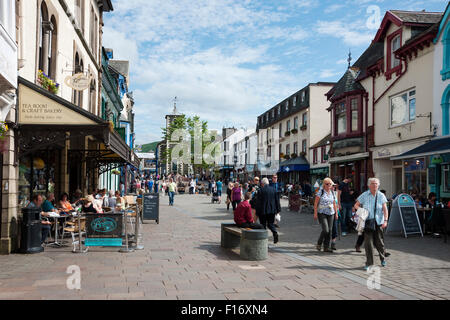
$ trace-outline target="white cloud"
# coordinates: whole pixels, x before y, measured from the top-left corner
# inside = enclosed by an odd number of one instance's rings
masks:
[[[342,73],[341,71],[337,71],[332,69],[326,69],[322,70],[319,76],[319,78],[329,78],[334,77]]]
[[[321,34],[334,37],[339,38],[343,40],[345,44],[353,46],[359,46],[368,45],[373,38],[373,32],[364,31],[360,31],[361,27],[360,23],[345,24],[341,21],[318,21],[317,28],[317,32]],[[364,26],[364,24],[361,25]]]

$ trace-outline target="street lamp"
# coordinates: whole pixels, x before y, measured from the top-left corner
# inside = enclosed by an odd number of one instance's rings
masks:
[[[236,168],[237,164],[237,155],[234,155],[233,161],[234,159],[234,165],[235,179],[237,179],[237,172]]]

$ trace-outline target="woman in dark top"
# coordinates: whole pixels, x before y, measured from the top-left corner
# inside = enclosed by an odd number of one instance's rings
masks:
[[[82,212],[87,213],[98,213],[96,209],[94,208],[93,203],[94,199],[92,195],[89,195],[86,199],[83,204],[82,211]]]

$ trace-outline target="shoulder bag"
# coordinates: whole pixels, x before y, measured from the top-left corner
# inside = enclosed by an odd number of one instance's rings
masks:
[[[367,231],[372,232],[376,230],[376,214],[377,204],[378,190],[375,199],[374,214],[374,218],[372,219],[366,219],[365,224],[365,231]]]

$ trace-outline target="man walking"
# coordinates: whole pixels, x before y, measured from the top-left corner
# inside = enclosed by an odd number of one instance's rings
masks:
[[[353,197],[350,192],[350,184],[352,180],[352,176],[347,176],[339,186],[338,195],[338,205],[342,215],[341,225],[342,231],[342,236],[346,236],[349,231],[350,220],[352,216],[352,209],[354,204]]]
[[[278,233],[274,225],[275,219],[275,215],[281,212],[280,200],[278,195],[273,187],[269,186],[269,182],[267,178],[263,178],[262,181],[262,186],[260,190],[257,195],[257,206],[260,208],[257,211],[260,223],[266,228],[268,227],[271,231],[273,235],[275,245],[278,241]]]
[[[177,187],[175,182],[174,182],[173,178],[170,178],[168,186],[169,204],[169,206],[173,206],[174,202],[174,200],[175,192],[177,191]]]

